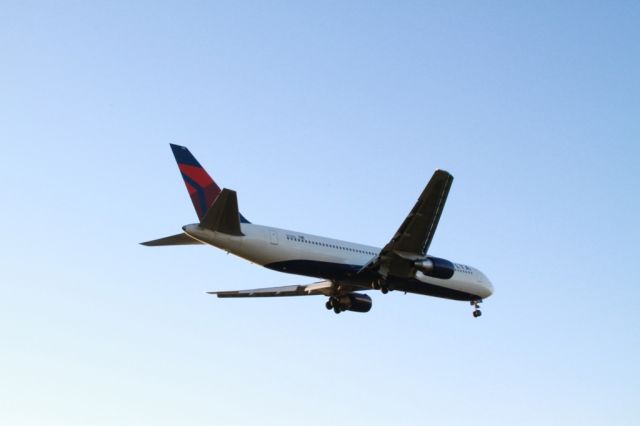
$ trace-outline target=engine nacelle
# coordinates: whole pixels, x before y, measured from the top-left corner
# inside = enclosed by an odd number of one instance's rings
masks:
[[[367,312],[371,309],[372,305],[372,300],[369,296],[365,294],[355,293],[351,293],[340,298],[340,309],[363,313]]]
[[[419,260],[414,263],[415,268],[424,274],[435,278],[448,279],[452,277],[455,271],[453,263],[445,259],[438,258],[429,256],[425,259]]]

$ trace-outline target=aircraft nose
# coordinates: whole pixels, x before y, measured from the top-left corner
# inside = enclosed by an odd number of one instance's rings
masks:
[[[482,285],[485,294],[481,297],[486,298],[490,296],[494,293],[494,288],[491,282],[485,277],[485,279]]]
[[[478,273],[478,278],[476,282],[478,286],[479,296],[483,298],[486,298],[490,296],[494,293],[494,288],[491,282],[484,273],[476,269],[477,275]]]
[[[486,286],[489,293],[491,296],[494,292],[494,288],[491,282],[487,280]]]

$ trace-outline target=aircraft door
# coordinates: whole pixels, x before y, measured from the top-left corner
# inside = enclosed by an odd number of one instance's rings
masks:
[[[272,230],[270,230],[270,243],[273,245],[278,245],[278,235],[276,231]]]

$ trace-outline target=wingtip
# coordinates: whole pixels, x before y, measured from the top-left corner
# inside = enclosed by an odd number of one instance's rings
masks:
[[[447,170],[441,169],[436,169],[434,173],[434,176],[441,175],[445,176],[449,178],[453,179],[453,175],[449,172]]]

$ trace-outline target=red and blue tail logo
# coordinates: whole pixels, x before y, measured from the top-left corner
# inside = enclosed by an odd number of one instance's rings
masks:
[[[179,145],[170,144],[173,153],[193,204],[199,219],[202,220],[208,210],[219,195],[221,191],[220,187],[214,181],[187,148]],[[245,223],[249,223],[241,214],[240,217],[241,222]]]
[[[171,144],[171,148],[195,209],[200,220],[202,220],[209,208],[217,198],[221,191],[220,187],[216,184],[206,171],[186,147]]]

